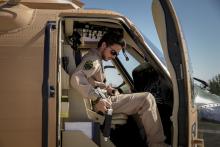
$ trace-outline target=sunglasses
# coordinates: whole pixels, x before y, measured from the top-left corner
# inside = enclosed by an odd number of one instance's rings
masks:
[[[119,53],[109,46],[109,47],[111,50],[111,52],[110,52],[112,55],[117,57],[119,54]]]

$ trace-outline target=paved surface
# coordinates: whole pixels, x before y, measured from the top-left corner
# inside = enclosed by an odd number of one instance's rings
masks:
[[[220,123],[209,122],[205,121],[200,121],[199,124],[199,131],[203,137],[203,139],[204,137],[205,147],[220,147]]]

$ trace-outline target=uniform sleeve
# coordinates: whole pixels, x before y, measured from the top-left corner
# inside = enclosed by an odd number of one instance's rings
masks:
[[[99,96],[96,92],[95,90],[88,80],[91,76],[92,77],[101,67],[101,65],[96,61],[91,62],[93,63],[92,67],[86,67],[86,63],[89,63],[85,61],[84,66],[80,67],[82,68],[76,72],[75,71],[71,77],[70,82],[72,87],[78,90],[83,97],[86,98],[94,100]]]
[[[103,82],[100,82],[92,79],[88,79],[89,82],[95,87],[100,87],[102,89],[106,89],[107,85]]]

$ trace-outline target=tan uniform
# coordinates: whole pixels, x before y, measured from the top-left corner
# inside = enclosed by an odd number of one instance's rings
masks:
[[[122,94],[115,96],[111,96],[112,105],[113,113],[123,113],[129,115],[135,114],[139,114],[143,124],[147,138],[147,142],[150,147],[160,147],[165,146],[164,142],[165,138],[162,125],[156,104],[155,99],[152,94],[145,92],[142,93]],[[90,99],[94,99],[98,96],[95,92],[94,87],[106,88],[106,86],[103,81],[105,77],[104,76],[102,64],[102,59],[97,49],[91,49],[91,51],[83,57],[82,61],[71,76],[71,83],[72,87],[76,89],[86,98]],[[88,66],[92,64],[92,66]]]

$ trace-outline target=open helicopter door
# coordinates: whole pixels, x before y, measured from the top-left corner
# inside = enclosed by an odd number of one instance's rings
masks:
[[[189,59],[187,47],[183,36],[183,32],[181,30],[180,24],[173,6],[171,0],[153,0],[152,5],[152,10],[154,21],[164,54],[166,60],[167,66],[171,76],[173,86],[174,96],[174,107],[171,119],[173,123],[173,143],[172,141],[173,146],[192,147],[199,145],[204,146],[203,139],[198,139],[197,132],[198,132],[197,125],[198,127],[197,114],[197,110],[193,103],[193,87],[192,83],[193,83],[191,76]]]

